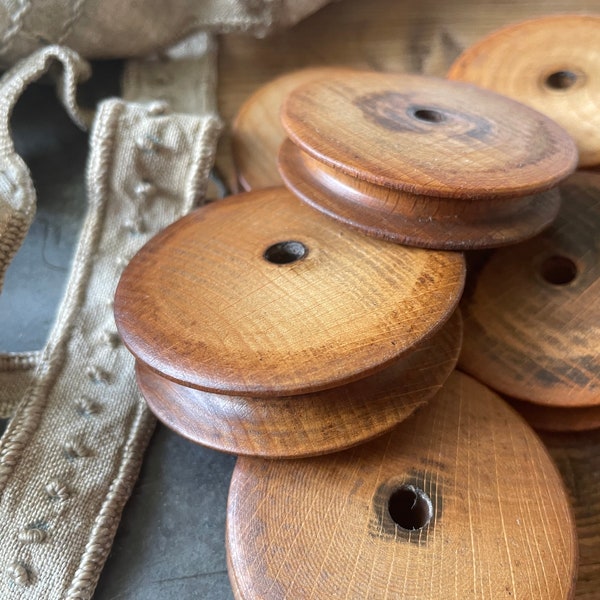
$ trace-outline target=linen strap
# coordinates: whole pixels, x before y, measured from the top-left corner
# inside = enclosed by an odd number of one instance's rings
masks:
[[[136,103],[116,99],[104,101],[98,109],[92,131],[87,176],[88,211],[83,226],[65,296],[47,344],[39,356],[33,353],[29,360],[38,365],[31,374],[26,357],[5,357],[0,365],[15,371],[20,363],[32,383],[19,401],[0,445],[0,597],[4,599],[90,599],[112,542],[124,504],[131,492],[154,422],[138,393],[133,376],[133,360],[116,333],[112,311],[112,299],[122,268],[139,248],[160,229],[191,209],[203,195],[221,124],[214,114],[197,115],[172,113],[165,102]],[[0,163],[14,169],[10,179],[0,179],[5,216],[19,215],[19,226],[4,231],[16,231],[3,252],[7,263],[31,220],[34,194],[26,167],[14,153],[9,138],[0,136]],[[42,50],[16,67],[9,77],[16,82],[14,100],[38,71],[30,66],[58,62],[64,69],[63,98],[73,116],[77,115],[74,97],[75,74],[86,69],[74,53],[55,46]],[[0,127],[6,126],[11,103],[0,106]],[[7,189],[17,190],[23,199],[9,205]],[[202,63],[210,82],[213,61]],[[204,93],[215,95],[209,84]]]

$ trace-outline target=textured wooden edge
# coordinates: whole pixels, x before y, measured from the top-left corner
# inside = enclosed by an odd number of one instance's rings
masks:
[[[560,209],[560,194],[556,188],[535,195],[499,200],[465,200],[419,196],[366,183],[321,164],[315,168],[317,162],[288,139],[281,146],[279,157],[279,170],[286,184],[300,199],[324,214],[373,237],[412,246],[440,250],[466,250],[494,248],[523,241],[536,235],[551,224]]]
[[[138,362],[136,368],[138,384],[147,403],[155,416],[167,426],[190,441],[232,454],[278,458],[294,458],[335,452],[366,441],[384,433],[408,417],[439,390],[456,365],[462,342],[462,320],[458,310],[440,331],[417,345],[414,350],[379,373],[341,387],[305,395],[274,398],[252,398],[209,393],[186,387],[166,379]]]

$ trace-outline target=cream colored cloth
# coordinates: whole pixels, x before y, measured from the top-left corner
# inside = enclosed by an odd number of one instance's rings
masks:
[[[324,5],[328,0],[140,0],[133,2],[126,0],[0,0],[0,64],[10,65],[34,51],[49,44],[64,44],[88,58],[98,58],[143,56],[162,50],[198,31],[226,32],[243,31],[262,35],[278,27],[289,26]]]
[[[108,100],[100,105],[93,124],[87,179],[87,212],[65,296],[47,345],[41,352],[0,357],[0,408],[12,418],[0,444],[0,599],[90,599],[112,542],[124,504],[132,490],[154,422],[134,383],[133,360],[116,333],[111,303],[122,268],[139,248],[160,229],[191,209],[203,197],[221,123],[211,110],[214,105],[214,53],[207,42],[205,56],[197,62],[193,82],[197,101],[205,114],[174,113],[167,102]],[[35,210],[35,193],[26,166],[14,152],[7,124],[13,104],[26,86],[58,62],[62,67],[59,91],[70,114],[79,120],[74,94],[76,81],[87,74],[89,68],[74,52],[53,45],[32,55],[6,75],[0,84],[0,274],[4,270],[27,231]],[[147,65],[141,61],[129,69],[128,97],[144,96]]]

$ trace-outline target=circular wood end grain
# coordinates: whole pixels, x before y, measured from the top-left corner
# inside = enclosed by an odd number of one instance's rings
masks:
[[[280,120],[281,107],[286,95],[301,84],[350,70],[339,67],[314,67],[291,72],[277,78],[256,90],[242,105],[232,125],[232,153],[239,182],[246,191],[281,185],[282,181],[277,168],[277,152],[286,135]]]
[[[527,21],[499,30],[467,49],[457,60],[449,71],[449,78],[473,83],[516,99],[542,112],[560,124],[576,140],[581,167],[600,164],[600,17],[591,15],[555,15]]]
[[[550,188],[574,170],[577,162],[577,151],[569,135],[552,120],[522,104],[490,91],[465,83],[415,75],[365,72],[356,72],[301,85],[289,94],[282,109],[282,122],[291,140],[312,157],[349,175],[375,184],[416,194],[464,199],[513,197],[533,194]]]
[[[279,168],[287,187],[306,203],[327,215],[368,235],[397,243],[424,248],[444,250],[462,250],[492,248],[516,243],[532,237],[547,227],[556,218],[560,205],[560,196],[556,188],[525,197],[465,201],[429,196],[419,196],[400,190],[393,190],[351,178],[340,172],[336,173],[314,160],[288,139],[281,146],[279,156]]]
[[[600,244],[600,173],[580,172],[570,177],[561,187],[562,207],[556,222],[541,235],[525,243],[496,251],[480,273],[473,293],[466,295],[462,303],[465,320],[465,337],[460,360],[461,367],[491,387],[511,397],[544,406],[563,407],[600,407]]]
[[[572,597],[577,565],[575,527],[563,483],[543,444],[522,419],[496,395],[464,374],[454,372],[436,397],[386,436],[337,454],[288,462],[245,457],[237,460],[229,493],[227,520],[228,565],[238,600],[294,598],[312,599],[419,598],[423,600],[458,599],[538,598],[564,600]]]
[[[237,195],[201,208],[161,232],[135,256],[123,273],[115,298],[115,315],[122,338],[137,359],[162,375],[188,386],[220,393],[259,396],[293,395],[335,387],[381,370],[439,329],[454,311],[463,288],[465,268],[463,257],[453,253],[424,251],[375,240],[339,225],[303,204],[283,187]]]
[[[161,376],[137,363],[138,384],[151,410],[164,424],[191,441],[233,454],[283,458],[317,455],[341,450],[380,435],[408,417],[437,392],[455,366],[462,341],[462,325],[458,310],[438,333],[421,342],[407,355],[376,374],[341,387],[310,394],[278,398],[255,398],[215,394],[183,386]]]

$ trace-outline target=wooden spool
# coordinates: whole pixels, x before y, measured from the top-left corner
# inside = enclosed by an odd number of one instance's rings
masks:
[[[486,37],[465,51],[452,66],[448,74],[449,78],[473,83],[516,99],[544,113],[565,128],[577,142],[580,166],[592,166],[600,164],[600,17],[588,15],[555,15],[531,20],[504,28]]]
[[[440,249],[464,249],[500,246],[532,237],[555,219],[560,197],[553,187],[576,167],[576,148],[567,134],[551,120],[517,102],[467,84],[414,75],[356,72],[301,85],[290,94],[283,105],[282,121],[289,137],[280,150],[280,171],[288,187],[313,207],[370,235],[403,244]]]
[[[278,456],[296,456],[330,451],[368,439],[390,428],[433,394],[452,369],[460,346],[460,320],[449,321],[463,289],[465,267],[462,255],[407,248],[369,238],[335,223],[305,205],[283,187],[237,195],[204,207],[178,221],[155,237],[134,257],[124,272],[115,297],[115,315],[122,338],[139,363],[138,378],[151,408],[174,429],[196,441],[233,452]],[[322,393],[320,406],[315,393]]]
[[[246,191],[284,185],[278,170],[277,161],[279,147],[287,136],[281,124],[280,115],[281,107],[286,96],[294,89],[304,83],[320,79],[351,70],[338,67],[315,67],[294,71],[281,76],[260,87],[242,105],[233,123],[231,136],[232,152],[237,178],[242,188]]]
[[[600,175],[591,172],[579,172],[568,179],[561,187],[564,203],[555,224],[540,236],[520,245],[496,251],[480,273],[473,293],[466,295],[462,304],[465,321],[465,337],[460,362],[462,368],[503,394],[538,406],[521,405],[535,427],[563,430],[589,428],[600,424]],[[567,417],[566,409],[577,411]],[[547,407],[545,414],[540,407]]]
[[[574,525],[563,483],[544,446],[530,428],[500,398],[468,376],[455,372],[434,399],[388,434],[364,445],[333,455],[289,462],[239,457],[230,486],[227,520],[228,569],[236,600],[298,598],[305,600],[407,598],[424,600],[521,598],[550,600],[572,598],[577,570],[577,551]]]

